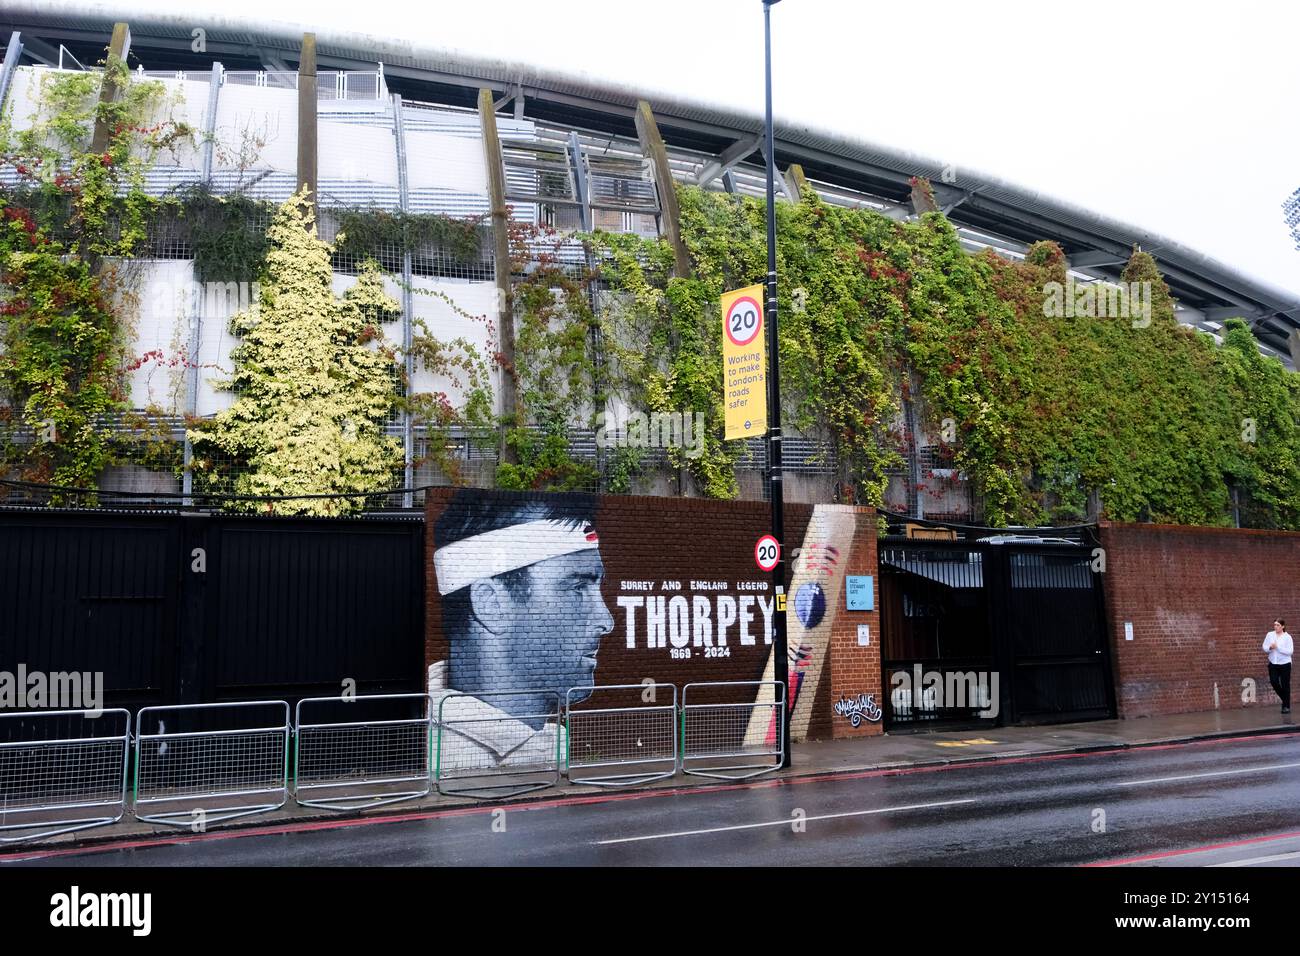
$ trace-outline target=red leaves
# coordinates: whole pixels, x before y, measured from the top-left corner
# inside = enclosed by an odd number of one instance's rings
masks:
[[[890,263],[882,251],[859,248],[857,254],[859,260],[866,268],[868,276],[872,279],[887,279],[904,286],[910,282],[911,276],[910,272],[897,268]]]
[[[154,349],[146,352],[138,358],[127,364],[125,369],[128,373],[136,371],[151,361],[163,362],[164,358],[164,354],[161,349]]]
[[[38,245],[44,241],[43,237],[39,234],[37,227],[29,211],[21,207],[4,207],[3,213],[5,218],[20,225],[27,235],[31,245]]]

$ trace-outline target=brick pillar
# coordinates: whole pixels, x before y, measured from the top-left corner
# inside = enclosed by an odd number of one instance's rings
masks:
[[[830,640],[830,689],[831,725],[833,738],[874,736],[883,733],[883,718],[874,721],[864,717],[856,728],[850,718],[835,711],[836,704],[842,701],[858,702],[863,695],[870,696],[870,704],[884,711],[880,633],[877,512],[872,508],[854,507],[857,520],[853,544],[844,567],[844,577],[867,576],[871,577],[872,602],[870,611],[851,611],[847,609],[846,584],[835,597],[834,619]],[[859,642],[858,626],[865,626],[869,632],[865,646]]]

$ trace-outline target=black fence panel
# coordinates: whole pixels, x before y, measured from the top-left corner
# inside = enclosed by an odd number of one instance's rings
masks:
[[[48,683],[55,674],[101,675],[106,707],[137,705],[161,700],[174,689],[180,578],[179,551],[180,529],[174,516],[21,512],[0,515],[0,669],[14,675],[15,682],[34,692],[36,684],[18,677],[42,673]],[[15,709],[36,709],[31,701],[17,701]],[[52,702],[40,701],[39,708],[50,707]]]
[[[130,707],[266,697],[289,700],[352,690],[359,693],[423,691],[423,520],[411,519],[250,518],[221,515],[41,510],[0,512],[0,669],[16,679],[38,673],[49,683],[63,674],[62,690],[102,688],[87,705]],[[0,701],[12,709],[44,709],[56,701]]]
[[[233,519],[224,517],[215,523],[209,538],[218,567],[209,573],[208,587],[213,590],[206,617],[210,651],[210,699],[238,699],[268,695],[297,697],[336,694],[351,680],[357,693],[390,693],[422,690],[423,523],[410,521]]]

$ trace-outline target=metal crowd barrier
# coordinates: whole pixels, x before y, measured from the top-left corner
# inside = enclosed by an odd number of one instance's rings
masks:
[[[782,684],[772,681],[697,682],[685,685],[682,693],[681,768],[684,773],[723,779],[745,779],[778,769],[784,761],[784,722],[787,716]],[[747,701],[728,700],[728,690],[752,689]]]
[[[116,708],[102,711],[67,710],[7,713],[0,714],[0,843],[17,843],[115,823],[125,814],[131,719],[128,711]]]
[[[289,705],[283,700],[143,707],[137,715],[134,814],[141,821],[203,829],[209,824],[278,809],[287,801],[288,748],[290,733]]]
[[[302,698],[295,711],[294,796],[299,805],[340,810],[358,810],[425,796],[431,792],[430,756],[431,710],[428,694],[395,694],[348,697]]]
[[[559,757],[561,744],[560,697],[555,691],[503,691],[473,695],[450,691],[439,698],[435,721],[436,741],[435,776],[438,792],[446,795],[506,797],[555,786],[560,780]]]
[[[563,771],[572,783],[602,786],[637,785],[683,773],[726,779],[744,779],[777,769],[783,763],[785,701],[778,681],[690,682],[679,692],[674,684],[599,685],[569,689],[563,699],[554,691],[370,695],[347,700],[337,697],[306,698],[298,703],[292,722],[285,700],[145,707],[136,714],[134,774],[130,773],[131,715],[124,709],[107,710],[0,713],[0,844],[37,839],[118,822],[126,813],[128,780],[133,780],[132,814],[141,821],[204,829],[207,825],[282,808],[289,795],[289,740],[294,735],[293,794],[300,805],[348,811],[424,797],[435,788],[443,795],[503,798],[558,785]]]
[[[635,785],[673,776],[677,769],[677,689],[674,684],[611,685],[571,688],[566,694],[566,772],[570,782],[603,786]],[[601,706],[576,709],[574,705],[588,701]],[[595,775],[588,774],[593,770],[603,771]]]

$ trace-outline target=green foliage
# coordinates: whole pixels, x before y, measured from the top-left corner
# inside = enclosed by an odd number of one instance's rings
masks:
[[[813,197],[777,207],[780,329],[784,416],[801,433],[829,438],[853,500],[881,504],[888,472],[902,466],[901,406],[910,393],[932,435],[950,418],[957,438],[940,449],[979,491],[989,524],[1081,521],[1095,493],[1111,519],[1218,524],[1230,521],[1232,488],[1239,490],[1244,521],[1262,527],[1300,527],[1300,378],[1260,354],[1244,324],[1229,321],[1222,347],[1176,321],[1172,299],[1150,254],[1135,250],[1121,281],[1146,285],[1151,320],[1109,314],[1051,315],[1045,305],[1049,284],[1066,282],[1066,258],[1054,243],[1039,243],[1022,262],[965,253],[951,224],[937,212],[904,224],[867,210],[833,207]],[[706,494],[733,495],[735,455],[721,439],[721,393],[717,299],[724,290],[761,282],[766,272],[764,207],[761,201],[679,186],[681,232],[695,269],[694,279],[671,278],[671,253],[662,241],[598,234],[589,238],[608,288],[600,309],[611,391],[645,410],[706,410],[710,428],[705,454],[688,465]],[[618,481],[627,482],[628,462],[618,463]]]
[[[1247,324],[1234,319],[1225,324],[1223,348],[1216,350],[1217,380],[1225,385],[1226,400],[1230,410],[1228,432],[1237,427],[1237,434],[1224,436],[1227,462],[1224,472],[1244,494],[1243,524],[1252,527],[1300,529],[1300,376],[1286,371],[1281,364],[1260,354]]]
[[[252,282],[257,280],[264,266],[268,248],[267,227],[274,214],[274,205],[267,201],[254,199],[239,193],[219,196],[197,185],[174,198],[176,213],[185,224],[194,258],[194,275],[197,282]]]
[[[194,469],[206,489],[253,496],[324,495],[369,492],[391,487],[401,463],[400,442],[383,434],[382,427],[396,402],[396,375],[391,350],[370,348],[377,324],[392,319],[401,307],[384,292],[382,273],[371,262],[364,265],[354,286],[339,299],[333,295],[329,246],[316,237],[311,206],[302,192],[281,206],[268,234],[269,250],[257,308],[233,317],[230,328],[242,341],[232,355],[236,371],[226,386],[238,395],[233,406],[189,432],[195,453]],[[303,514],[337,514],[361,508],[364,498],[307,498],[273,504],[247,503],[247,509]]]
[[[145,223],[158,204],[143,191],[144,174],[160,151],[173,149],[192,138],[192,128],[165,118],[172,106],[161,83],[133,81],[124,63],[115,59],[101,72],[53,73],[43,76],[30,126],[15,133],[6,115],[0,123],[0,160],[18,175],[18,187],[0,191],[0,284],[10,291],[4,304],[0,385],[5,401],[0,423],[0,466],[27,479],[92,489],[104,467],[114,460],[114,446],[99,422],[125,407],[123,388],[124,345],[120,312],[131,296],[117,263],[134,253],[145,236]],[[104,149],[90,152],[97,122],[106,133]],[[103,81],[117,86],[117,96],[105,101],[99,97]]]
[[[905,306],[897,297],[899,277],[893,267],[876,270],[859,255],[898,246],[902,225],[881,217],[869,218],[812,201],[778,207],[779,299],[784,415],[799,431],[827,436],[862,500],[880,502],[887,469],[900,461],[885,431],[898,406],[893,389],[898,357],[890,352],[899,339]],[[598,234],[590,240],[600,253],[604,278],[616,290],[602,316],[629,404],[652,411],[703,411],[706,416],[704,451],[697,457],[673,461],[687,466],[704,494],[720,498],[737,494],[735,467],[745,451],[743,443],[722,441],[721,328],[717,299],[726,290],[762,282],[766,272],[766,237],[763,204],[755,200],[680,187],[681,231],[696,270],[693,278],[669,277],[672,255],[663,242]],[[802,288],[797,309],[791,295]]]
[[[460,404],[454,404],[446,391],[413,393],[409,381],[398,407],[411,415],[413,424],[425,426],[427,456],[453,484],[463,484],[467,480],[451,440],[453,429],[460,429],[474,445],[489,445],[496,431],[495,398],[491,364],[476,345],[463,336],[447,339],[438,338],[421,318],[413,321],[411,357],[428,372],[447,380],[461,395]],[[491,340],[492,326],[486,317],[473,315],[462,309],[443,291],[412,287],[413,292],[438,298],[462,319],[486,322],[489,330],[489,349],[494,352]]]
[[[385,249],[395,249],[401,252],[415,252],[430,246],[448,253],[456,262],[468,262],[480,257],[481,237],[478,220],[466,220],[433,213],[414,213],[367,208],[335,209],[338,220],[338,231],[335,241],[335,251],[342,255],[379,257]]]
[[[510,429],[506,439],[518,456],[518,463],[503,463],[498,466],[496,477],[498,488],[518,490],[576,491],[591,490],[598,476],[594,467],[571,456],[568,446],[568,428],[558,419],[553,418],[543,423],[540,433],[521,428]]]
[[[832,206],[812,195],[777,207],[782,417],[796,432],[830,442],[843,499],[881,505],[889,476],[904,465],[903,408],[917,408],[931,436],[949,419],[956,434],[940,451],[978,490],[990,525],[1081,520],[1097,497],[1111,519],[1224,525],[1235,504],[1252,527],[1300,528],[1300,377],[1260,354],[1245,323],[1228,321],[1221,346],[1177,322],[1174,303],[1151,255],[1136,249],[1121,278],[1149,290],[1150,320],[1052,312],[1048,290],[1066,282],[1068,263],[1055,243],[1038,243],[1021,262],[963,251],[953,226],[938,212],[904,223],[867,210]],[[445,340],[417,321],[409,357],[460,393],[413,394],[382,328],[398,314],[376,262],[365,261],[354,287],[340,299],[331,293],[331,254],[362,258],[434,247],[465,263],[480,256],[479,223],[432,215],[345,210],[333,248],[318,239],[302,196],[277,209],[268,231],[257,223],[272,210],[258,200],[193,191],[167,201],[188,227],[199,281],[262,281],[258,308],[235,317],[234,407],[191,432],[199,486],[251,495],[366,493],[392,486],[401,450],[381,429],[393,411],[407,411],[428,429],[430,454],[452,481],[463,481],[449,438],[455,428],[484,443],[500,429],[514,459],[496,470],[502,488],[569,490],[594,486],[597,471],[569,452],[569,435],[617,398],[639,412],[705,413],[704,451],[696,458],[670,448],[669,464],[687,469],[706,496],[733,497],[744,444],[723,441],[720,294],[763,281],[766,271],[764,205],[758,200],[679,185],[680,231],[694,269],[690,277],[674,275],[672,251],[664,240],[598,232],[583,236],[591,269],[578,273],[560,260],[553,231],[515,226],[511,236],[515,362],[504,363],[490,325],[488,355],[464,337]],[[186,142],[194,131],[168,119],[162,84],[134,82],[116,62],[106,69],[122,95],[103,103],[97,73],[52,74],[44,79],[35,123],[19,133],[0,123],[0,160],[18,171],[19,187],[0,191],[0,283],[6,290],[0,351],[0,469],[34,480],[92,488],[104,466],[123,457],[174,471],[178,446],[146,421],[126,446],[101,431],[100,420],[124,411],[123,283],[116,264],[138,252],[148,218],[164,207],[143,192],[143,174],[159,152]],[[619,448],[606,457],[607,488],[626,492],[646,468],[641,449]],[[519,397],[516,417],[497,421],[492,380],[500,368]],[[277,506],[281,512],[335,513],[359,507],[362,500],[321,498]],[[89,152],[95,120],[110,133],[105,150]]]
[[[515,224],[511,229],[511,264],[518,275],[511,292],[516,331],[514,367],[502,366],[517,384],[518,402],[515,420],[506,422],[505,442],[518,459],[516,463],[504,462],[497,469],[497,485],[504,488],[566,491],[592,487],[599,476],[592,466],[571,456],[568,447],[568,431],[576,424],[594,422],[594,407],[604,408],[603,387],[591,349],[591,338],[598,324],[590,304],[587,278],[569,275],[558,256],[558,242],[549,231]]]
[[[126,462],[153,471],[169,474],[179,481],[183,474],[184,456],[182,443],[175,440],[170,422],[164,412],[157,408],[151,408],[142,413],[128,412],[122,416],[123,431],[113,437],[114,457],[118,463]]]
[[[1253,468],[1259,448],[1244,447],[1238,433],[1258,400],[1232,390],[1226,369],[1243,364],[1239,345],[1216,349],[1209,338],[1177,323],[1172,300],[1150,254],[1135,252],[1121,278],[1126,283],[1150,283],[1150,322],[1139,316],[1045,314],[1045,287],[1065,280],[1065,259],[1052,243],[1036,245],[1024,263],[1012,263],[987,253],[969,260],[976,271],[965,285],[967,295],[993,293],[993,299],[973,312],[952,308],[951,301],[925,325],[930,352],[913,351],[926,382],[926,400],[936,415],[956,418],[961,433],[955,459],[984,488],[990,522],[1075,521],[1085,517],[1088,493],[1099,493],[1106,515],[1116,519],[1221,525],[1230,519],[1229,483],[1237,483],[1253,494],[1274,487]],[[1295,405],[1281,364],[1261,358],[1251,342],[1250,372],[1239,368],[1235,377],[1269,393],[1274,410],[1257,415],[1268,441],[1294,445],[1294,429],[1288,437],[1280,426],[1280,407]]]
[[[36,110],[28,127],[15,133],[6,121],[0,135],[0,153],[45,200],[66,200],[70,251],[96,265],[102,256],[130,256],[145,236],[146,222],[158,202],[143,191],[144,175],[160,153],[193,141],[194,128],[169,118],[177,100],[168,98],[163,83],[133,79],[123,60],[108,61],[103,70],[43,75]],[[91,152],[96,124],[106,131],[104,150]],[[100,96],[101,83],[113,84],[118,95],[104,101]]]
[[[111,457],[106,435],[95,426],[98,416],[122,406],[115,370],[118,355],[117,324],[103,283],[84,259],[67,254],[61,245],[48,239],[22,208],[5,207],[0,231],[1,283],[14,292],[3,305],[3,348],[0,352],[0,384],[9,403],[4,407],[0,462],[26,480],[90,489]]]

